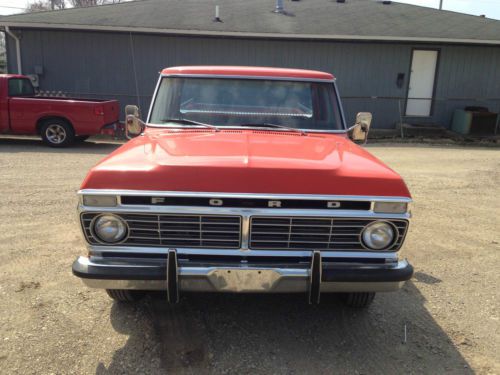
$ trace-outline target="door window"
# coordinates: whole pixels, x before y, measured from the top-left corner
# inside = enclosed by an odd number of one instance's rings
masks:
[[[34,96],[35,92],[30,80],[23,78],[11,78],[8,85],[9,97],[29,96]]]

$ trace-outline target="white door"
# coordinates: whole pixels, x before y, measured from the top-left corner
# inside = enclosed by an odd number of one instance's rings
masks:
[[[430,116],[431,112],[433,94],[438,55],[438,51],[434,50],[414,50],[412,60],[410,77],[406,111],[406,116]]]

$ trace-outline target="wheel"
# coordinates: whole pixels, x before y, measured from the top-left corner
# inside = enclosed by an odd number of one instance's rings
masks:
[[[110,289],[106,289],[107,294],[113,299],[117,301],[124,302],[133,302],[138,301],[142,298],[144,297],[145,293],[146,292],[134,290],[128,290]]]
[[[346,293],[341,295],[341,298],[344,304],[350,307],[357,308],[365,308],[369,306],[373,301],[375,296],[375,292],[362,292],[358,293]]]
[[[87,135],[83,135],[79,136],[76,136],[75,139],[76,142],[83,142],[89,138],[91,136]]]
[[[41,135],[42,139],[45,143],[51,147],[66,147],[70,145],[74,142],[75,138],[74,131],[71,125],[65,121],[61,119],[54,119],[52,120],[47,120],[41,128]]]

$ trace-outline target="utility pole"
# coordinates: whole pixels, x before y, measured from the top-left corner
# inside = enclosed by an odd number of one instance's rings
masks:
[[[440,10],[442,10],[443,0],[440,0],[439,9]]]

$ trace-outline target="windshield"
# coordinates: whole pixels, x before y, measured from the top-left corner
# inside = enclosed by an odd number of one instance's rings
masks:
[[[166,77],[161,80],[152,109],[149,122],[153,124],[166,124],[176,120],[185,120],[181,126],[186,126],[186,120],[223,127],[276,125],[305,130],[329,131],[343,129],[334,87],[333,83],[231,78],[190,78]]]

